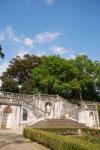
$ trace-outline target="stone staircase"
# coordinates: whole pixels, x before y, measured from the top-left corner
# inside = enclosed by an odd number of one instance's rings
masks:
[[[29,127],[40,128],[45,128],[52,127],[55,128],[53,127],[57,128],[55,127],[64,128],[84,128],[85,126],[86,125],[77,122],[70,119],[44,119],[46,120],[42,120],[36,123],[35,123]]]
[[[85,109],[85,104],[82,105],[73,110],[68,113],[70,119],[71,118],[72,118],[76,116],[77,114]]]
[[[64,115],[59,119],[46,119],[49,114],[48,113],[50,112],[44,111],[36,106],[36,104],[37,100],[41,99],[42,100],[60,100],[67,101],[70,105],[70,102],[61,97],[57,95],[40,94],[29,95],[25,94],[14,93],[8,92],[2,92],[4,91],[0,92],[0,104],[7,105],[18,105],[23,107],[27,109],[32,111],[34,114],[38,115],[38,119],[37,120],[33,120],[33,119],[28,122],[27,126],[40,127],[80,127],[85,127],[84,125],[77,122],[76,122],[74,118],[76,117],[78,113],[79,113],[85,109],[94,110],[96,109],[96,106],[92,104],[93,105],[86,105],[84,104],[69,112],[68,113],[64,112]],[[66,120],[65,116],[66,114],[67,118]],[[34,122],[34,126],[33,124]]]
[[[38,95],[33,95],[21,94],[6,92],[0,92],[0,104],[4,104],[5,106],[5,104],[10,105],[19,105],[25,107],[25,108],[30,110],[33,111],[34,114],[37,114],[41,117],[46,117],[48,114],[48,112],[44,111],[43,110],[38,108],[38,106],[37,108],[35,104],[37,96]]]
[[[70,117],[71,119],[76,116],[77,116],[77,114],[86,109],[89,110],[96,110],[96,105],[94,104],[95,105],[91,104],[87,104],[89,105],[84,104],[71,111],[67,114],[69,119]]]

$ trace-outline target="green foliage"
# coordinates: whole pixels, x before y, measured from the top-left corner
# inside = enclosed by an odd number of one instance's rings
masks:
[[[37,94],[40,93],[39,89],[36,87],[34,87],[33,90],[33,94]]]
[[[78,135],[78,128],[38,128],[39,130],[48,131],[46,132],[51,132],[61,135]]]
[[[82,135],[92,136],[99,137],[100,137],[100,129],[92,129],[86,128],[82,128],[81,131],[82,131]]]
[[[9,92],[7,91],[11,92],[13,91],[14,92],[19,92],[18,83],[17,85],[16,81],[13,80],[8,78],[3,78],[4,83],[3,81],[2,85],[2,89],[6,89],[4,90],[6,91]]]
[[[42,63],[32,71],[32,76],[34,81],[35,80],[36,81],[36,85],[41,93],[56,94],[58,94],[66,98],[82,99],[82,98],[86,100],[86,99],[91,100],[97,99],[99,102],[100,97],[99,94],[100,88],[99,90],[100,84],[100,76],[98,76],[97,71],[100,75],[100,63],[96,62],[94,62],[84,55],[79,55],[73,60],[67,60],[63,59],[58,56],[53,56],[43,57],[42,59]]]
[[[2,48],[0,44],[0,57],[3,58],[4,58],[4,53],[2,52]]]
[[[87,141],[95,144],[99,144],[100,146],[100,138],[92,136],[80,136],[78,137],[77,135],[77,138],[79,138],[85,141]]]
[[[18,91],[22,93],[32,94],[32,90],[35,85],[35,81],[32,80],[32,69],[38,66],[41,62],[41,58],[37,56],[31,55],[27,55],[29,54],[23,56],[25,57],[21,58],[22,57],[17,56],[10,61],[10,64],[6,71],[5,73],[4,71],[2,78],[1,76],[3,83],[2,90],[10,92],[10,91],[13,92],[18,92]],[[5,87],[9,86],[5,79],[7,78],[11,83],[13,79],[13,82],[16,82],[17,87],[19,90],[14,91],[12,86],[12,91]],[[12,85],[12,84],[10,85],[11,87]]]
[[[37,128],[40,130],[51,132],[53,132],[57,134],[66,135],[75,135],[79,134],[79,130],[78,132],[79,128]],[[91,136],[94,137],[92,136],[96,137],[100,137],[100,129],[96,129],[84,128],[80,128],[81,132],[81,135],[87,136]]]
[[[1,76],[3,83],[2,90],[9,91],[10,88],[5,88],[10,86],[9,85],[8,83],[5,79],[9,80],[11,82],[16,82],[16,90],[13,90],[13,87],[11,83],[12,88],[12,92],[18,92],[30,94],[35,93],[39,93],[54,94],[58,94],[63,97],[69,99],[83,100],[100,101],[100,62],[97,61],[95,62],[91,60],[85,55],[79,55],[74,58],[76,59],[71,59],[67,60],[58,56],[48,56],[38,57],[34,55],[26,55],[22,58],[18,56],[10,61],[10,64],[6,72],[4,72],[2,78]]]
[[[87,141],[81,140],[73,137],[65,136],[57,135],[57,134],[44,131],[36,129],[33,129],[27,128],[23,130],[23,135],[27,138],[32,139],[30,140],[35,141],[48,147],[52,149],[53,150],[92,150],[96,149],[94,150],[99,150],[99,145],[97,144],[93,144]]]

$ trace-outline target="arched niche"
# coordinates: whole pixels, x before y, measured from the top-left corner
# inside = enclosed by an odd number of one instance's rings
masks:
[[[49,112],[50,110],[51,112],[52,104],[50,102],[46,102],[45,105],[45,110]]]
[[[89,116],[89,122],[90,126],[93,126],[94,124],[94,115],[93,111],[90,111]]]
[[[93,117],[93,112],[91,111],[89,115],[91,116],[89,117]]]
[[[12,110],[10,106],[8,106],[3,109],[2,122],[2,126],[0,127],[5,128],[12,128],[12,120],[13,120],[12,116],[13,118],[12,114]]]
[[[45,105],[45,111],[49,112],[48,113],[48,117],[51,118],[52,116],[52,103],[50,102],[46,102]]]

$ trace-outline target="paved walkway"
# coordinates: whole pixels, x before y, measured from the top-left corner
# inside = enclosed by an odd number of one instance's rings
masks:
[[[21,131],[7,130],[0,130],[0,150],[51,150],[41,145],[34,142],[32,142],[29,140],[24,138],[22,135]]]

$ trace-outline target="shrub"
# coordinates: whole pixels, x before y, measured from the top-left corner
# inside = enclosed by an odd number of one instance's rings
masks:
[[[100,129],[93,129],[87,128],[83,128],[81,129],[82,135],[92,136],[99,137],[100,137]]]
[[[100,138],[91,136],[77,136],[77,138],[80,138],[85,141],[88,141],[95,144],[99,144],[100,146]]]
[[[41,130],[49,132],[53,132],[56,133],[60,135],[78,135],[78,128],[39,128],[37,129]]]
[[[38,129],[34,129],[26,128],[23,130],[23,135],[28,138],[32,140],[33,141],[37,141],[37,142],[46,146],[52,149],[53,150],[99,150],[99,146],[94,144],[94,145],[89,142],[80,140],[80,139],[75,138],[66,136],[58,135],[54,133],[49,133],[51,132],[43,131]]]
[[[49,132],[53,132],[60,135],[78,135],[79,134],[78,131],[79,128],[37,128],[37,129]],[[100,137],[100,129],[96,129],[84,128],[79,129],[81,130],[81,134],[83,135],[90,136]]]

